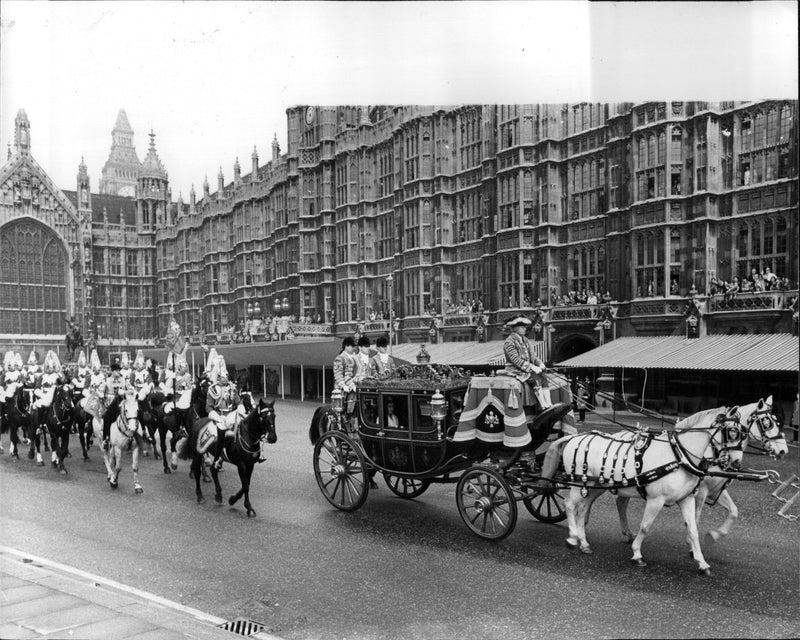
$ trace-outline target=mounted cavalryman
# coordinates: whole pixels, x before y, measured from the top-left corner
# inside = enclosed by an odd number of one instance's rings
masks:
[[[209,386],[206,403],[208,415],[216,429],[216,441],[214,445],[214,459],[212,465],[217,469],[221,469],[225,435],[228,429],[232,429],[244,415],[244,409],[241,403],[241,399],[234,384],[230,381],[224,357],[220,355],[217,357],[211,385]]]

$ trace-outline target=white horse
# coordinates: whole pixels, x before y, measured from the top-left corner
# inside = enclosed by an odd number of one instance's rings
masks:
[[[138,465],[139,451],[143,444],[143,428],[138,418],[138,401],[134,394],[127,393],[120,402],[119,409],[119,416],[111,425],[108,451],[103,454],[108,476],[108,481],[112,489],[116,489],[118,485],[118,479],[121,469],[124,450],[131,446],[133,479],[135,494],[144,493],[138,477]]]
[[[678,504],[687,528],[693,555],[700,571],[710,576],[710,567],[704,559],[699,543],[693,493],[705,473],[702,468],[704,454],[713,438],[720,437],[722,450],[728,452],[731,458],[741,458],[741,444],[744,439],[737,408],[727,409],[723,407],[697,413],[679,422],[674,430],[657,435],[642,433],[632,439],[594,432],[564,437],[554,442],[546,454],[542,472],[542,479],[552,479],[560,463],[563,468],[566,481],[571,487],[565,503],[569,527],[568,546],[592,554],[585,532],[586,518],[594,500],[607,490],[616,490],[619,495],[644,497],[646,503],[640,527],[632,545],[634,564],[645,566],[641,551],[642,544],[663,506]]]
[[[772,412],[772,395],[765,400],[761,399],[757,402],[739,407],[739,422],[744,430],[745,438],[742,444],[742,449],[746,448],[748,439],[752,438],[762,443],[765,451],[774,458],[779,458],[788,453],[788,446]],[[726,489],[731,479],[707,475],[701,480],[695,495],[695,508],[697,525],[699,530],[701,514],[704,504],[720,504],[727,512],[727,516],[720,528],[711,530],[705,535],[708,541],[715,542],[729,533],[732,526],[738,517],[738,509]],[[627,509],[630,497],[619,496],[616,501],[623,536],[629,543],[635,539],[630,529],[627,518]],[[719,452],[715,451],[715,444],[713,440],[704,455],[708,461],[718,460]],[[707,471],[711,473],[725,470],[721,464],[712,464]],[[628,433],[628,437],[633,438],[633,434]]]

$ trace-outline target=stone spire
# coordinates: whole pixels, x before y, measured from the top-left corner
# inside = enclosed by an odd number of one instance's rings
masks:
[[[277,135],[275,132],[274,137],[272,144],[272,159],[273,163],[278,163],[280,156],[280,147],[277,139]]]
[[[152,130],[149,135],[150,141],[148,152],[142,164],[139,175],[141,177],[155,178],[165,180],[167,179],[167,174],[157,154],[154,140],[156,136]]]
[[[15,119],[15,131],[14,142],[15,152],[25,155],[30,155],[30,148],[31,144],[30,135],[30,123],[24,109],[20,109]]]
[[[251,158],[252,162],[251,182],[254,182],[258,180],[258,163],[259,159],[257,151],[255,144]]]

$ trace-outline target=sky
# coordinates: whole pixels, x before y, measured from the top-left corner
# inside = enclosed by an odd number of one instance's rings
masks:
[[[173,198],[187,197],[192,184],[199,195],[206,176],[214,192],[219,169],[230,182],[236,157],[247,175],[254,146],[263,165],[270,158],[273,135],[286,152],[286,108],[298,104],[432,104],[608,101],[612,102],[669,99],[729,100],[797,97],[797,4],[793,2],[640,2],[630,3],[546,2],[176,2],[57,2],[1,0],[0,11],[0,154],[13,142],[14,118],[24,108],[31,123],[32,155],[61,189],[74,190],[78,166],[83,157],[95,192],[111,146],[111,132],[120,109],[126,109],[140,161],[146,156],[151,129],[156,135],[156,150],[169,175]]]

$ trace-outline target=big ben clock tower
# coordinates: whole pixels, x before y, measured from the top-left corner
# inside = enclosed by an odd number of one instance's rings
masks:
[[[102,170],[99,188],[101,194],[105,194],[135,197],[137,180],[141,164],[138,158],[133,142],[133,132],[124,109],[120,109],[112,134],[112,145],[109,157]]]

